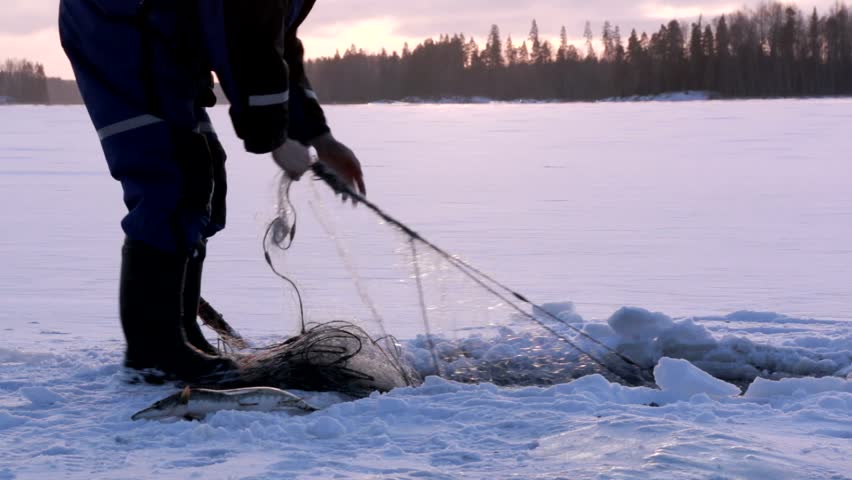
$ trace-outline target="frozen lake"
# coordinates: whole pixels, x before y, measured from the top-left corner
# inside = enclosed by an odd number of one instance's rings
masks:
[[[852,138],[852,99],[543,105],[339,106],[326,109],[337,136],[353,147],[364,163],[370,199],[431,239],[541,303],[550,302],[563,319],[656,369],[657,389],[625,387],[595,375],[547,388],[501,388],[488,383],[467,386],[430,376],[424,385],[342,404],[327,394],[302,393],[324,410],[300,417],[286,413],[220,412],[201,422],[131,422],[132,413],[174,392],[173,386],[129,385],[120,366],[123,348],[116,303],[123,208],[119,186],[109,177],[96,137],[83,108],[0,107],[0,422],[0,480],[39,478],[140,478],[659,479],[851,479],[852,428]],[[369,316],[337,251],[341,247],[393,333],[405,340],[423,331],[406,243],[363,208],[354,210],[329,198],[326,187],[303,181],[292,190],[300,222],[295,247],[276,262],[303,287],[309,320],[352,319],[369,323]],[[262,260],[261,237],[276,203],[273,161],[243,153],[222,107],[212,113],[230,155],[229,229],[211,241],[203,294],[252,340],[266,341],[297,331],[296,306]],[[508,309],[490,309],[495,301],[424,258],[430,319],[491,352],[529,359],[566,348],[556,340],[520,350],[527,338],[510,332],[499,342],[485,342],[460,327],[509,323]],[[806,378],[757,381],[740,397],[738,388],[711,377],[695,366],[718,375],[779,374]],[[340,243],[331,240],[322,225],[333,228]],[[668,316],[620,306],[644,307]]]
[[[337,136],[352,146],[364,163],[370,198],[438,243],[541,302],[571,300],[584,317],[604,319],[622,305],[635,305],[677,316],[724,314],[739,310],[772,311],[800,317],[852,320],[852,246],[852,169],[850,165],[852,100],[784,100],[774,101],[542,105],[332,106],[327,111]],[[0,321],[14,342],[26,341],[41,331],[58,331],[81,337],[119,338],[115,299],[123,209],[118,185],[109,177],[95,136],[83,108],[6,107],[0,110],[0,220],[3,226],[0,249],[4,267],[0,280]],[[281,285],[262,262],[260,236],[275,202],[272,161],[243,153],[222,107],[212,114],[230,155],[229,228],[212,242],[207,269],[206,297],[249,333],[288,333],[295,327],[292,304],[282,305]],[[305,201],[313,195],[304,181],[292,193],[301,217],[296,245],[286,259],[285,269],[301,283],[312,317],[355,316],[361,306],[331,242],[327,241]],[[368,280],[396,282],[408,275],[393,252],[406,247],[370,214],[326,204],[339,235],[348,237],[362,275]],[[400,318],[415,314],[416,296],[385,300],[383,309]]]

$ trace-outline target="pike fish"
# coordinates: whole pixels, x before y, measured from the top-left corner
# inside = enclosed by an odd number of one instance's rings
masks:
[[[268,412],[294,409],[309,412],[318,410],[299,397],[287,391],[269,387],[244,388],[228,390],[216,390],[187,387],[182,391],[157,402],[133,415],[131,420],[163,420],[173,418],[179,418],[191,420],[200,420],[209,414],[224,410],[255,411]]]

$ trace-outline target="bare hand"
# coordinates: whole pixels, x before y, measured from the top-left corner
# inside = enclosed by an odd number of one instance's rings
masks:
[[[317,138],[311,142],[317,152],[318,160],[330,169],[345,183],[349,185],[358,193],[362,195],[366,195],[366,191],[361,164],[351,149],[335,139],[329,132]]]

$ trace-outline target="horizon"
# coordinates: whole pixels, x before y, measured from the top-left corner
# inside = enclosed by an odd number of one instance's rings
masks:
[[[499,1],[474,0],[460,7],[446,0],[433,1],[429,6],[419,4],[405,5],[385,0],[368,1],[352,15],[339,5],[348,5],[342,0],[323,0],[318,2],[308,20],[300,31],[309,59],[335,56],[335,51],[342,53],[354,45],[368,53],[376,53],[382,50],[401,52],[406,42],[412,48],[427,39],[446,34],[464,33],[482,46],[492,24],[499,25],[503,39],[510,36],[520,44],[526,38],[532,20],[536,19],[544,39],[557,43],[560,29],[564,24],[568,32],[569,43],[580,46],[585,22],[590,21],[597,44],[603,22],[608,21],[620,27],[625,38],[632,29],[651,33],[670,20],[695,21],[702,16],[708,20],[744,8],[754,8],[762,2],[752,1],[739,4],[723,0],[692,2],[678,0],[627,2],[620,0],[603,5],[590,5],[577,1],[544,0],[514,3]],[[70,80],[75,77],[61,47],[55,22],[58,0],[12,0],[5,10],[10,13],[0,19],[0,59],[25,58],[43,65],[48,77]],[[817,0],[806,3],[786,2],[806,13],[816,8],[824,15],[836,2],[832,0]],[[454,16],[439,16],[435,12],[454,11]],[[479,12],[487,9],[488,19]]]

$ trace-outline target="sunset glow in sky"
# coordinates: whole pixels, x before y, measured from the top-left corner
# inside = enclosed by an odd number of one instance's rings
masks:
[[[415,1],[397,0],[318,0],[314,11],[300,32],[310,57],[333,56],[336,50],[345,51],[352,43],[372,53],[386,47],[389,51],[400,51],[406,41],[413,47],[424,39],[446,33],[464,33],[469,37],[474,35],[481,48],[492,23],[499,24],[503,37],[509,34],[517,41],[526,37],[532,19],[537,18],[543,38],[556,39],[561,26],[565,25],[572,40],[581,38],[585,21],[591,20],[596,37],[600,35],[601,26],[606,19],[620,26],[626,37],[631,28],[649,32],[657,30],[660,24],[674,18],[694,22],[700,14],[711,18],[738,8],[742,3],[725,0],[603,0],[595,3],[583,0],[445,0]],[[59,44],[56,21],[59,0],[4,0],[3,14],[0,18],[0,59],[24,57],[44,63],[48,75],[72,78],[73,74]],[[807,13],[814,7],[825,13],[835,0],[809,0],[797,5]],[[746,1],[747,6],[757,5],[757,1]]]

